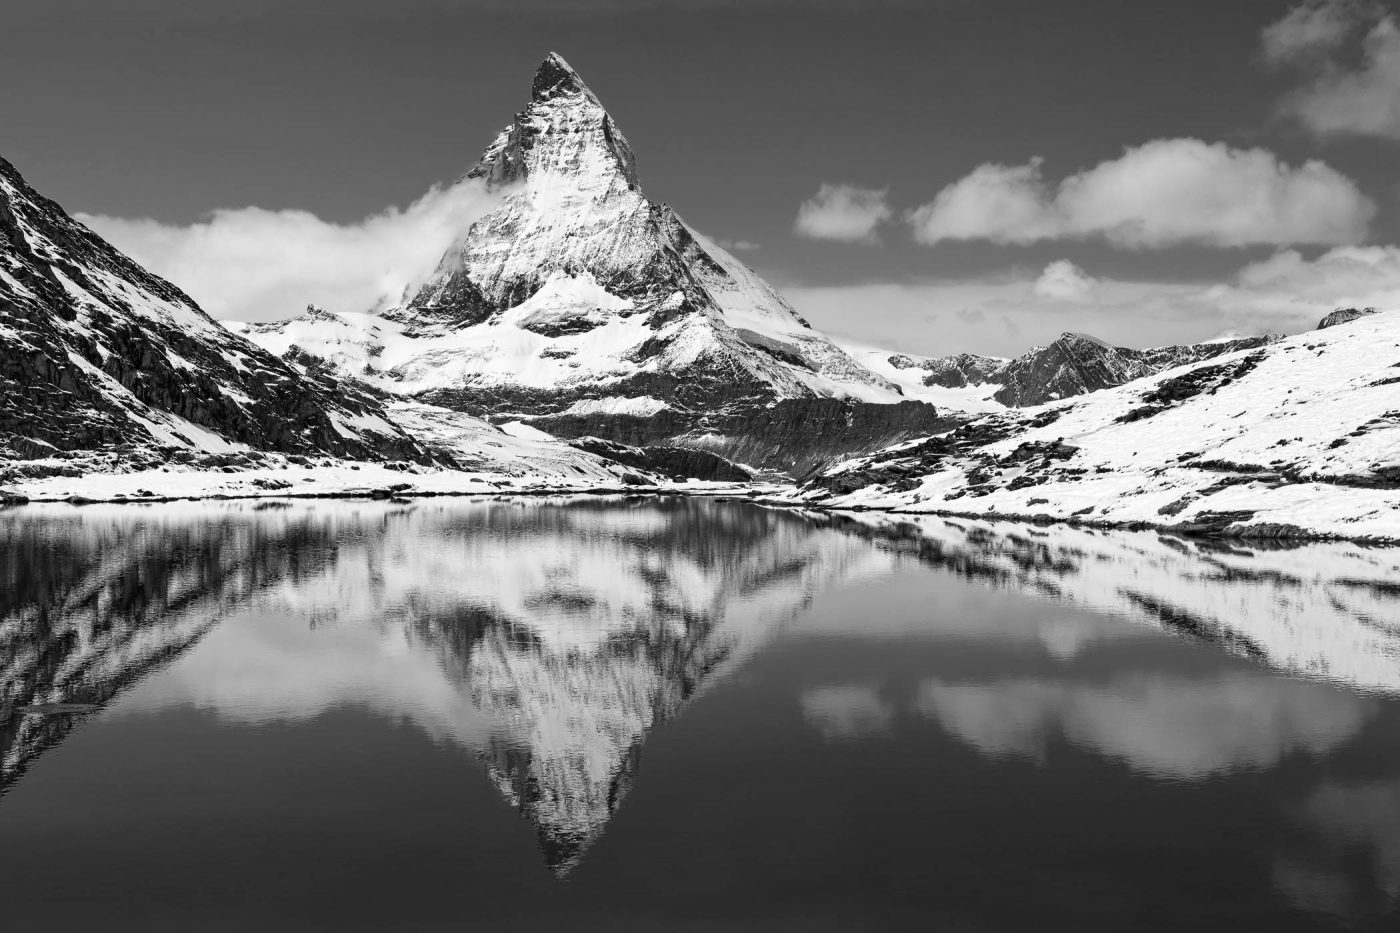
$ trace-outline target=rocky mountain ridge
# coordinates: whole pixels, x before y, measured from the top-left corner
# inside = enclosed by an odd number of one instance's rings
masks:
[[[1291,537],[1325,535],[1400,541],[1400,311],[1365,315],[1347,323],[1229,352],[1130,383],[1030,409],[996,412],[968,421],[955,429],[844,464],[811,481],[794,499],[840,508],[857,507],[1027,517],[1114,525],[1165,526],[1185,533]]]
[[[1086,334],[1067,332],[1045,347],[1035,347],[1012,360],[963,353],[945,357],[919,358],[899,354],[888,357],[890,366],[918,375],[923,386],[959,389],[984,385],[997,387],[988,397],[1006,408],[1025,408],[1113,387],[1170,369],[1239,350],[1262,346],[1280,339],[1277,335],[1229,338],[1193,344],[1140,349],[1113,346]]]
[[[0,456],[26,460],[74,450],[191,450],[218,453],[251,449],[372,459],[430,460],[430,452],[385,417],[381,403],[365,391],[309,376],[217,324],[177,287],[145,270],[29,186],[11,164],[0,158]]]

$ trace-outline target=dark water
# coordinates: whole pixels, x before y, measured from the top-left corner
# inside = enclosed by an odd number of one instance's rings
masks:
[[[1400,930],[1400,554],[1339,544],[1268,550],[1206,546],[1167,538],[927,520],[914,524],[772,511],[741,503],[594,499],[574,501],[21,508],[0,513],[0,930],[1163,930]]]

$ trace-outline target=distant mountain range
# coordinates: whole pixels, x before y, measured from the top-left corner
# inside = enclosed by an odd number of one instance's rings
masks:
[[[1231,351],[1117,386],[1023,410],[1005,410],[968,421],[954,431],[850,461],[812,480],[794,499],[836,507],[859,507],[1171,527],[1180,532],[1265,537],[1295,537],[1323,532],[1350,537],[1394,538],[1400,509],[1400,311],[1329,315],[1326,328]]]
[[[1254,349],[1282,338],[1277,335],[1231,338],[1189,345],[1169,346],[1142,350],[1112,346],[1091,336],[1066,332],[1046,347],[1035,347],[1012,361],[966,354],[935,358],[915,358],[904,355],[889,356],[889,365],[919,374],[923,385],[960,388],[984,385],[998,387],[989,397],[1003,406],[1016,408],[1027,407],[1117,386],[1170,369],[1241,350]]]

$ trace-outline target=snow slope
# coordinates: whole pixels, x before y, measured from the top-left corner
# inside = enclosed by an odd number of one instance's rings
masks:
[[[987,415],[945,435],[901,445],[838,466],[795,496],[794,500],[917,511],[1048,516],[1114,523],[1140,522],[1237,533],[1301,533],[1400,538],[1400,312],[1389,311],[1184,367],[1064,402]]]

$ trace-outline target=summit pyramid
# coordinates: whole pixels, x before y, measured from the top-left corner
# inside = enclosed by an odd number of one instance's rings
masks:
[[[390,391],[497,421],[522,420],[561,437],[593,435],[628,443],[700,446],[756,464],[796,471],[820,459],[915,435],[937,425],[933,406],[904,400],[896,384],[866,368],[803,320],[779,293],[729,253],[686,224],[673,209],[644,195],[631,146],[597,97],[560,55],[550,54],[535,72],[529,103],[493,141],[466,177],[480,180],[498,199],[494,208],[460,233],[426,283],[373,315],[347,313],[247,327],[248,336],[297,359],[319,358]]]

